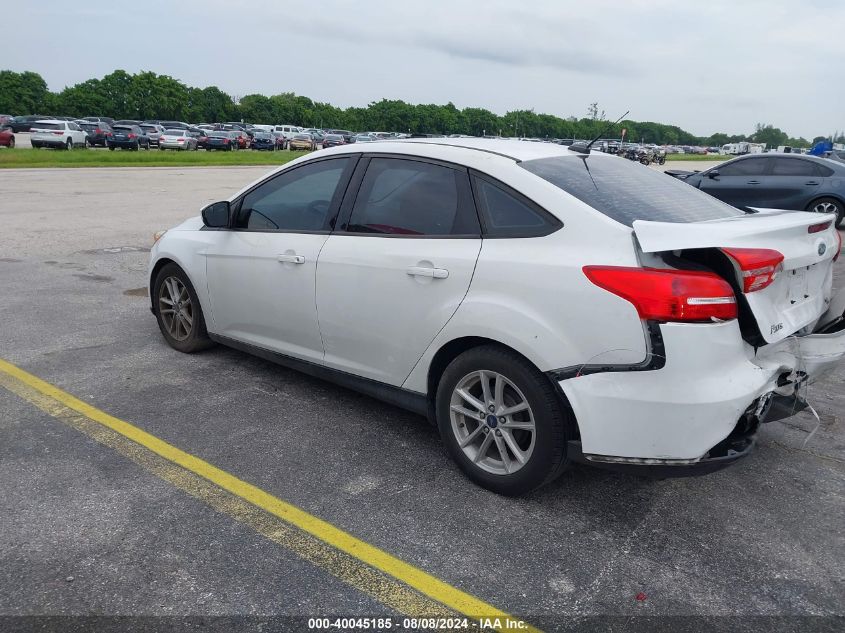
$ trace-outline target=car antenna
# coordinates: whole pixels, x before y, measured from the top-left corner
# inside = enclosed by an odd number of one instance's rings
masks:
[[[588,143],[575,143],[569,146],[570,150],[583,154],[589,154],[591,150],[592,145],[603,136],[604,136],[611,126],[618,124],[623,118],[629,114],[630,110],[628,110],[613,123],[609,123],[603,128],[599,134]]]

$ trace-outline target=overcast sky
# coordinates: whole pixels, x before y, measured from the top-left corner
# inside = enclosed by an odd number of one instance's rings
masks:
[[[597,101],[613,120],[630,108],[632,119],[676,124],[700,136],[715,132],[750,133],[757,122],[770,123],[792,135],[808,137],[845,129],[842,34],[845,29],[845,0],[709,0],[685,3],[675,0],[294,0],[29,0],[15,3],[0,43],[0,68],[37,71],[54,90],[122,68],[130,72],[145,70],[171,75],[192,86],[216,85],[231,94],[294,92],[344,107],[386,98],[419,103],[454,103],[457,107],[480,106],[501,114],[511,109],[528,109],[560,116],[585,116],[589,102]]]

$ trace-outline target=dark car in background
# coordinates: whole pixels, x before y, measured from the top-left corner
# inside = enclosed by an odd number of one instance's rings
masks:
[[[276,148],[280,150],[286,149],[288,142],[287,138],[282,131],[275,131],[271,132],[275,139],[276,143]]]
[[[75,122],[87,133],[88,142],[90,146],[96,146],[107,147],[107,140],[112,134],[112,129],[110,125],[104,122],[92,122],[86,119],[80,119]]]
[[[333,129],[327,131],[327,134],[341,135],[346,143],[353,143],[355,134],[353,132],[346,130],[339,130]]]
[[[220,150],[229,151],[239,149],[238,137],[239,133],[236,131],[229,131],[220,130],[209,132],[206,143],[206,150]]]
[[[197,149],[207,149],[208,138],[210,131],[206,129],[202,128],[194,128],[189,132],[197,139]]]
[[[274,151],[277,149],[276,138],[271,133],[262,131],[255,131],[255,132],[252,138],[252,149],[257,150],[265,150]]]
[[[114,119],[110,117],[103,117],[89,116],[87,117],[83,117],[76,121],[85,121],[95,123],[105,123],[111,126],[115,123]]]
[[[837,214],[837,226],[841,226],[845,217],[845,163],[807,155],[777,154],[768,153],[740,157],[700,172],[673,171],[671,175],[735,207],[746,210],[754,208],[768,208],[833,213]]]
[[[158,146],[159,138],[165,129],[161,124],[144,122],[139,126],[142,130],[149,138],[151,146]]]
[[[112,129],[112,135],[108,138],[107,145],[110,151],[117,148],[134,150],[136,151],[143,147],[146,151],[150,149],[150,139],[143,131],[139,125],[128,125],[115,123]]]
[[[324,136],[322,143],[322,147],[325,148],[342,145],[346,144],[347,142],[342,134],[329,133]]]
[[[8,121],[8,125],[12,128],[13,132],[18,133],[31,131],[32,124],[38,121],[51,119],[55,118],[43,115],[26,115],[24,116],[18,116],[14,117]]]

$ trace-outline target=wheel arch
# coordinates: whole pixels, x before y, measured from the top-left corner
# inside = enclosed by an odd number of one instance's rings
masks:
[[[491,338],[480,336],[462,336],[451,340],[443,344],[433,356],[428,366],[426,395],[428,404],[428,421],[435,424],[436,416],[435,405],[437,388],[443,374],[450,363],[461,354],[473,348],[488,345],[496,346],[516,354],[533,366],[552,383],[562,406],[567,408],[575,424],[576,432],[579,439],[578,422],[570,403],[557,382],[546,373],[539,369],[535,363],[523,353],[509,345]]]

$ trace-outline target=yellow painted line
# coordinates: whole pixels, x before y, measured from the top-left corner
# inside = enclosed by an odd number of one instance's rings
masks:
[[[507,630],[508,624],[522,621],[406,562],[263,490],[120,419],[110,415],[0,358],[0,384],[42,410],[129,457],[155,474],[230,516],[250,525],[265,536],[289,548],[302,557],[394,609],[411,616],[460,614],[474,619],[480,617],[501,619],[503,630]],[[533,628],[524,624],[520,631],[538,632]]]

